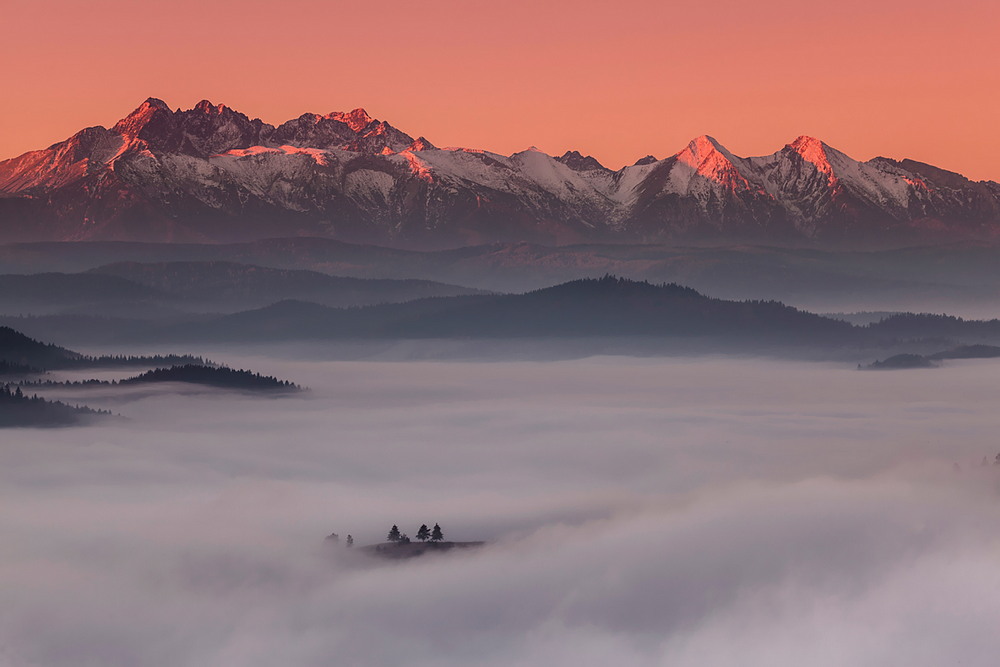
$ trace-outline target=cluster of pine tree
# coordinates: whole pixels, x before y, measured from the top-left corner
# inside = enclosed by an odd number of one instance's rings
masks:
[[[20,387],[76,387],[99,386],[108,386],[117,385],[119,381],[114,381],[91,379],[84,379],[86,380],[68,381],[40,380],[25,380],[18,383]]]
[[[0,359],[0,376],[20,376],[24,375],[35,374],[39,372],[38,370],[28,365]]]
[[[287,381],[283,381],[271,376],[266,376],[246,370],[236,370],[223,366],[205,366],[193,364],[188,364],[181,366],[172,366],[168,368],[157,368],[138,375],[120,380],[105,380],[89,379],[73,381],[35,380],[27,380],[17,383],[23,387],[67,387],[116,386],[120,384],[129,384],[159,382],[184,382],[226,388],[261,390],[300,390],[299,386]]]
[[[61,368],[86,367],[102,367],[111,368],[127,366],[173,366],[190,364],[208,367],[216,367],[216,363],[198,356],[188,355],[169,355],[138,356],[134,355],[113,355],[91,356],[82,355],[75,359],[67,361],[61,364]]]
[[[422,524],[416,533],[416,538],[422,542],[430,541],[433,542],[439,542],[443,541],[443,531],[436,522],[432,530],[426,524]],[[387,541],[399,544],[403,544],[410,543],[410,538],[405,533],[401,533],[397,525],[393,524],[387,536]]]

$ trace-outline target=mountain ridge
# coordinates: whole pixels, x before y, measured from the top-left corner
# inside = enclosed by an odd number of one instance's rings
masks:
[[[281,236],[314,236],[417,248],[441,248],[490,242],[528,242],[558,245],[585,242],[757,242],[863,248],[896,246],[922,242],[991,239],[1000,236],[1000,183],[970,180],[957,173],[908,159],[855,160],[817,138],[802,135],[769,156],[739,157],[710,135],[700,135],[676,153],[660,160],[649,156],[615,171],[575,150],[554,158],[534,148],[507,156],[479,149],[439,148],[422,136],[415,138],[358,108],[348,112],[307,113],[276,126],[204,99],[189,110],[173,109],[157,98],[149,98],[110,128],[89,127],[50,147],[0,161],[0,242],[71,240],[230,242]]]

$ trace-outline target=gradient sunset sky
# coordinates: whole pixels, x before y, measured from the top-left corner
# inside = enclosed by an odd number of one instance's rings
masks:
[[[679,151],[692,137],[709,133],[740,156],[772,153],[801,134],[810,134],[860,160],[880,155],[921,160],[980,179],[1000,180],[1000,4],[993,0],[844,0],[824,3],[796,0],[676,2],[657,0],[503,2],[386,0],[376,3],[303,0],[162,0],[4,0],[0,28],[2,104],[0,108],[0,159],[50,145],[89,125],[111,125],[151,95],[187,109],[204,97],[275,124],[309,111],[318,113],[362,107],[414,136],[423,135],[437,145],[477,147],[506,154],[534,145],[552,155],[576,148],[615,169],[651,153],[661,158]]]

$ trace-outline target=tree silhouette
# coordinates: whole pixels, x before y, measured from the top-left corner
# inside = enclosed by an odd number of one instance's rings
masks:
[[[387,541],[392,542],[399,542],[401,538],[401,535],[397,525],[394,524],[390,530],[387,536]]]
[[[346,540],[346,546],[348,547],[352,547],[354,542],[352,535],[348,534]]]
[[[429,538],[431,534],[429,529],[426,524],[422,524],[416,534],[416,538],[421,541],[425,541]]]
[[[443,540],[443,533],[439,525],[436,523],[431,534],[430,540],[433,542],[439,542]]]

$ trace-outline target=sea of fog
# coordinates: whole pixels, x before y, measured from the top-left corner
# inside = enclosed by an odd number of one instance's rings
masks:
[[[46,395],[114,410],[123,416],[89,428],[0,431],[0,665],[234,667],[357,665],[550,665],[791,666],[996,664],[1000,599],[1000,466],[991,465],[1000,448],[1000,361],[953,362],[932,371],[858,372],[848,365],[722,358],[596,358],[546,362],[323,361],[219,354],[217,360],[291,380],[311,388],[297,397],[268,398],[176,387],[47,391]],[[486,540],[482,549],[395,562],[363,557],[358,547],[383,540],[392,523],[409,533],[438,522],[449,540]],[[331,531],[341,534],[340,546],[323,541]],[[348,532],[357,540],[353,551],[342,545]]]

